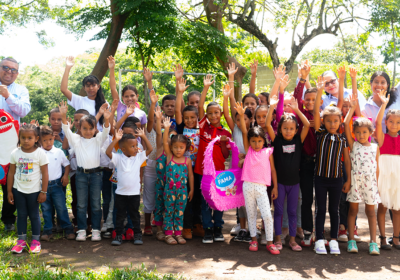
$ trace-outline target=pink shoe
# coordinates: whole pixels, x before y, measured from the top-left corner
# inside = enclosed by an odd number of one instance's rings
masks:
[[[274,244],[269,244],[271,245],[267,245],[266,247],[269,252],[274,255],[276,255],[280,254],[280,252],[276,247]]]
[[[31,243],[30,248],[30,253],[40,253],[41,251],[41,245],[39,241],[35,240],[34,239]]]
[[[22,240],[18,240],[16,245],[12,248],[11,252],[19,254],[22,253],[23,249],[26,248],[26,241]]]
[[[252,251],[258,251],[258,242],[256,241],[252,241],[248,244],[250,244],[249,246],[249,250]]]
[[[134,240],[134,233],[132,229],[130,228],[126,231],[125,235],[125,239],[129,241],[132,240]]]
[[[293,243],[289,243],[289,245],[293,251],[299,252],[302,251],[302,247],[295,242]]]
[[[278,251],[282,250],[282,242],[275,242],[274,244],[277,250],[280,250]]]

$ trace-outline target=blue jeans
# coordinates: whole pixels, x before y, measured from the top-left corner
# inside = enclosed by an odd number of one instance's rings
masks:
[[[109,206],[111,199],[112,188],[112,184],[110,180],[110,178],[112,175],[112,171],[104,170],[103,171],[103,177],[102,182],[103,180],[102,189],[102,194],[103,202],[102,206],[103,210],[103,217],[104,223],[107,219],[107,218],[109,211]]]
[[[27,221],[28,215],[31,222],[32,234],[32,240],[39,240],[41,227],[41,224],[39,212],[39,204],[37,200],[40,192],[37,192],[28,194],[20,192],[14,188],[12,190],[17,211],[17,230],[18,236],[20,240],[25,240],[27,232]]]
[[[52,234],[53,221],[53,217],[52,210],[55,208],[57,212],[57,219],[59,223],[67,235],[68,234],[73,233],[73,228],[68,215],[68,211],[66,207],[66,201],[64,191],[63,192],[64,187],[63,187],[60,179],[53,181],[49,182],[47,193],[47,197],[45,202],[41,204],[41,207],[44,220],[43,234],[48,235]]]
[[[222,228],[222,226],[224,223],[223,218],[222,220],[223,215],[223,211],[220,211],[211,209],[205,200],[203,196],[202,197],[201,196],[202,200],[201,208],[202,218],[203,228],[211,228],[218,227]],[[214,220],[214,224],[213,222],[212,220]]]
[[[102,218],[101,201],[101,196],[102,180],[103,176],[102,172],[88,173],[83,173],[77,170],[76,175],[76,181],[77,203],[78,227],[79,230],[86,230],[87,226],[87,222],[86,218],[88,202],[88,195],[90,199],[91,210],[92,216],[92,229],[96,230],[100,230],[101,218]]]
[[[115,200],[115,192],[117,188],[117,184],[113,183],[112,182],[112,187],[114,200],[113,217],[113,222],[115,230],[117,227],[117,220],[116,222],[117,216],[117,204]],[[127,223],[125,227],[125,231],[126,230],[130,228],[133,229],[133,227],[134,227],[131,219],[129,213],[128,213],[126,217],[127,217]]]

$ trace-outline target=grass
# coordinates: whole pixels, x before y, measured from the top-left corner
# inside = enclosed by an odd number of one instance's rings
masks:
[[[54,262],[44,262],[40,259],[40,255],[28,254],[23,254],[19,255],[11,253],[11,248],[16,244],[17,238],[16,232],[5,233],[4,229],[4,225],[0,222],[0,279],[27,279],[31,280],[38,279],[42,280],[51,279],[69,279],[73,280],[78,279],[133,279],[168,280],[185,279],[181,276],[172,274],[159,274],[156,269],[152,270],[148,270],[143,263],[139,268],[131,266],[121,269],[109,268],[107,272],[92,271],[94,270],[78,271],[74,270],[74,267],[67,263],[54,259]],[[70,206],[72,198],[70,188],[67,188],[67,206]],[[31,226],[28,220],[28,233],[27,240],[31,240]],[[0,191],[0,209],[2,205],[3,193]]]

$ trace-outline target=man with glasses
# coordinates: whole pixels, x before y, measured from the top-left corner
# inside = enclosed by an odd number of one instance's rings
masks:
[[[9,57],[0,61],[0,108],[12,115],[13,118],[19,122],[21,118],[27,115],[31,109],[29,98],[29,93],[26,87],[15,83],[18,76],[19,63],[14,59]],[[16,207],[8,203],[7,198],[8,195],[7,190],[7,184],[2,185],[3,195],[3,202],[1,219],[5,226],[5,231],[11,231],[15,230],[14,222],[16,218],[14,214]]]

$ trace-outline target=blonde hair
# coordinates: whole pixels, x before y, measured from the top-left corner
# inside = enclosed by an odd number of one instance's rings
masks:
[[[334,115],[339,116],[340,120],[342,116],[342,113],[340,109],[335,106],[327,106],[323,111],[323,119],[327,116]]]
[[[400,110],[394,109],[389,109],[386,115],[386,121],[388,120],[390,116],[393,116],[400,117]]]
[[[353,132],[355,132],[356,128],[359,127],[367,127],[370,133],[374,132],[373,131],[373,125],[371,121],[371,120],[368,119],[363,117],[359,117],[353,121]]]

